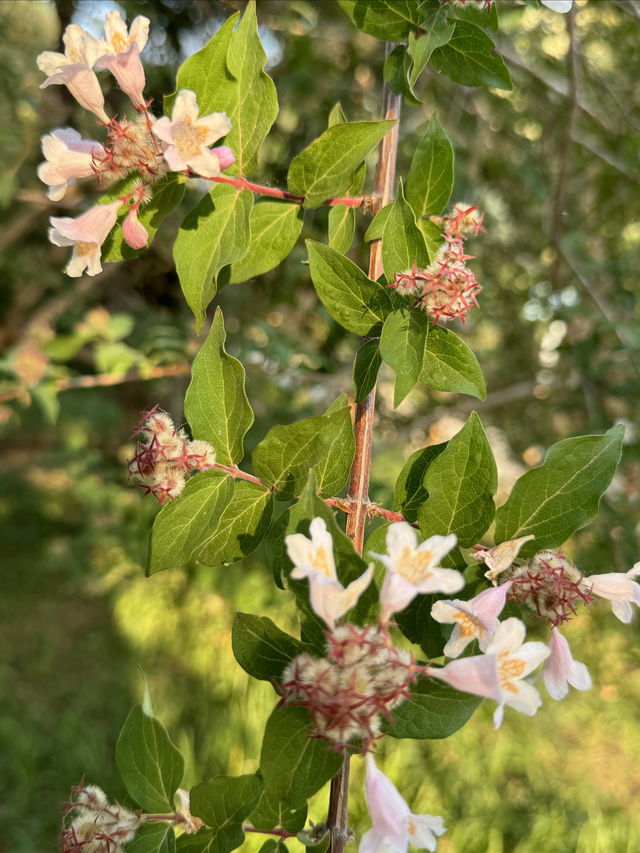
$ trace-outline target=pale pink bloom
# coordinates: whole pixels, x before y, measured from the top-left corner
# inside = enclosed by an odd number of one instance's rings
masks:
[[[561,700],[568,694],[569,684],[579,690],[586,690],[591,688],[592,684],[591,678],[587,668],[584,664],[576,661],[572,657],[568,642],[558,629],[553,627],[548,644],[550,654],[544,665],[543,675],[546,688],[552,699]]]
[[[293,579],[309,579],[311,606],[316,614],[333,630],[336,621],[355,605],[360,595],[369,585],[373,576],[373,565],[370,565],[360,577],[344,588],[337,577],[333,549],[333,540],[322,517],[315,517],[310,525],[311,540],[301,534],[291,534],[285,538],[286,549],[294,567],[290,574]]]
[[[384,623],[392,614],[402,610],[419,594],[442,592],[451,593],[459,591],[464,585],[464,579],[459,571],[439,568],[438,563],[457,544],[457,537],[453,534],[446,536],[435,535],[418,545],[416,533],[406,521],[389,525],[386,536],[387,554],[381,555],[370,552],[370,555],[381,561],[387,569],[380,594],[380,600],[382,607],[381,618]]]
[[[505,541],[489,549],[479,551],[473,554],[475,559],[486,564],[489,570],[485,573],[485,577],[495,585],[497,584],[497,577],[511,566],[521,547],[525,543],[535,538],[534,534],[530,534],[525,536],[510,540]]]
[[[85,269],[90,276],[102,273],[101,258],[101,247],[116,222],[118,211],[122,205],[121,201],[117,200],[108,204],[94,206],[79,218],[61,217],[50,217],[52,227],[49,231],[49,240],[57,246],[73,246],[73,253],[65,271],[71,277],[80,277]]]
[[[412,814],[407,804],[389,778],[377,768],[372,753],[366,755],[367,771],[365,787],[367,803],[373,826],[363,836],[359,845],[359,853],[406,853],[410,844],[418,848],[435,852],[437,844],[437,837],[445,833],[446,829],[442,818],[428,814],[416,815]]]
[[[469,600],[441,600],[434,603],[431,610],[432,618],[441,623],[454,623],[452,634],[444,649],[444,653],[447,657],[454,658],[461,654],[469,643],[477,638],[481,650],[485,651],[499,625],[498,616],[504,608],[507,593],[512,583],[508,581],[498,587],[491,587]]]
[[[492,655],[484,654],[455,660],[440,668],[429,667],[428,672],[429,676],[440,680],[457,690],[492,699],[500,703],[502,699],[502,693],[500,687],[497,664],[497,658]]]
[[[139,220],[137,207],[132,207],[129,212],[123,224],[123,235],[126,242],[132,249],[142,249],[147,245],[148,239],[148,232]]]
[[[573,4],[573,0],[541,0],[542,4],[547,7],[556,12],[561,13],[568,13],[571,9]]]
[[[171,120],[167,117],[160,118],[154,125],[154,134],[165,143],[164,157],[172,171],[186,171],[190,169],[196,174],[206,177],[216,177],[235,161],[235,157],[228,145],[209,150],[210,145],[228,133],[232,125],[225,112],[214,113],[200,117],[195,93],[190,90],[181,90],[176,97]]]
[[[517,618],[512,617],[501,623],[486,651],[487,655],[496,656],[499,682],[502,697],[494,715],[494,724],[497,729],[502,723],[505,705],[510,705],[519,711],[531,716],[535,714],[542,702],[540,695],[533,685],[522,679],[531,672],[551,654],[551,650],[542,642],[524,642],[526,631],[524,624]]]
[[[608,573],[588,576],[583,579],[580,585],[582,589],[594,595],[611,600],[613,614],[624,623],[629,623],[633,615],[631,603],[640,606],[640,585],[632,579],[640,575],[640,562],[638,562],[626,573]]]
[[[145,73],[139,56],[148,41],[149,19],[143,16],[136,16],[129,31],[119,11],[107,12],[105,24],[105,38],[102,42],[104,49],[103,54],[97,62],[95,67],[108,69],[114,76],[120,88],[129,96],[136,108],[146,105],[143,93],[145,82]]]
[[[64,197],[67,187],[73,185],[76,179],[94,175],[95,166],[105,155],[105,148],[96,140],[83,140],[80,134],[72,128],[58,128],[42,138],[42,148],[46,161],[38,166],[38,177],[49,186],[48,196],[51,200],[58,201]]]
[[[92,69],[104,50],[103,44],[74,23],[66,28],[63,38],[65,54],[46,50],[37,57],[37,67],[47,75],[47,79],[41,84],[40,89],[55,84],[65,84],[80,105],[97,115],[103,122],[108,123],[109,119],[104,110],[104,97],[97,76]]]

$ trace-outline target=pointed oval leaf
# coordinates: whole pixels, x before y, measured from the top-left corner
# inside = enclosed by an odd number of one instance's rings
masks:
[[[158,720],[145,714],[141,706],[136,706],[131,711],[120,733],[116,747],[116,758],[119,769],[128,791],[133,800],[147,812],[174,812],[174,795],[182,780],[184,769],[184,759],[164,728]]]
[[[386,82],[394,93],[402,95],[409,104],[418,105],[422,102],[416,96],[411,87],[410,80],[409,80],[413,64],[413,61],[404,43],[396,46],[386,59],[383,70],[383,75]]]
[[[446,449],[447,441],[439,444],[426,447],[417,451],[411,455],[403,467],[396,482],[394,496],[394,510],[401,512],[407,521],[412,522],[417,520],[417,512],[421,504],[425,502],[428,497],[428,492],[424,485],[424,479],[431,462]]]
[[[463,393],[484,400],[486,396],[486,387],[480,366],[474,354],[464,342],[451,331],[436,324],[431,327],[419,381],[436,390]]]
[[[431,739],[448,737],[463,726],[469,719],[482,700],[480,697],[462,693],[451,688],[447,685],[431,681],[424,677],[419,677],[418,682],[410,688],[410,697],[392,712],[393,723],[383,722],[382,728],[385,733],[397,738]]]
[[[449,24],[447,20],[447,9],[443,5],[431,10],[421,30],[418,34],[411,32],[408,38],[408,50],[414,64],[409,77],[409,83],[412,88],[429,61],[434,49],[448,43],[454,32],[455,24]]]
[[[406,182],[405,192],[406,198],[418,218],[441,213],[449,201],[453,187],[454,173],[454,153],[450,141],[434,113],[429,122],[424,136],[414,153]]]
[[[615,426],[603,435],[584,436],[562,440],[548,449],[543,463],[527,472],[516,482],[507,501],[497,512],[495,538],[496,543],[533,533],[535,539],[521,547],[520,556],[527,557],[542,549],[560,547],[574,531],[586,525],[596,513],[602,495],[610,483],[621,457],[624,426]]]
[[[243,669],[255,678],[268,681],[281,679],[285,667],[298,655],[306,651],[310,651],[311,647],[278,628],[271,619],[250,614],[236,613],[232,630],[232,648],[235,658]]]
[[[421,311],[399,308],[390,313],[384,323],[380,340],[380,354],[385,363],[392,367],[396,374],[394,397],[394,407],[397,407],[417,383],[421,373],[429,328],[429,319]]]
[[[176,847],[176,841],[173,828],[170,824],[164,823],[148,823],[142,825],[136,834],[135,838],[127,843],[126,849],[126,853],[175,853]]]
[[[328,219],[328,234],[329,246],[341,254],[345,254],[351,246],[355,231],[355,209],[344,205],[336,205],[331,208]]]
[[[292,160],[287,179],[289,192],[305,197],[304,206],[313,208],[319,206],[329,197],[338,197],[349,190],[353,177],[354,171],[385,134],[397,123],[395,119],[369,122],[339,123],[329,128],[303,151]]]
[[[263,788],[261,780],[255,773],[236,777],[219,776],[193,787],[190,792],[190,806],[192,814],[202,819],[209,829],[197,833],[194,839],[202,835],[206,838],[206,847],[198,848],[190,845],[185,848],[193,852],[197,849],[201,849],[207,853],[228,853],[241,845],[244,840],[243,822],[251,812],[257,803]]]
[[[400,41],[405,40],[410,32],[421,25],[423,18],[420,3],[416,0],[339,0],[339,4],[355,25],[361,30],[385,41]]]
[[[508,70],[501,57],[493,53],[495,45],[491,38],[480,28],[468,22],[457,20],[455,26],[455,30],[448,43],[435,49],[431,56],[431,65],[457,83],[468,86],[489,86],[505,90],[512,90],[512,81]]]
[[[333,319],[349,331],[362,336],[375,336],[386,317],[392,310],[393,304],[387,290],[380,284],[369,279],[359,267],[347,258],[328,246],[307,239],[307,244],[311,277],[318,296]]]
[[[185,413],[195,439],[202,439],[211,443],[216,451],[216,462],[228,465],[237,464],[244,456],[243,439],[253,422],[254,417],[245,392],[245,372],[241,362],[227,354],[224,347],[226,336],[222,311],[218,307],[207,339],[194,360],[192,368],[192,379],[185,396]]]
[[[376,384],[378,372],[382,361],[380,354],[378,341],[374,339],[366,342],[362,345],[356,353],[353,370],[354,391],[354,395],[356,403],[362,402],[369,394]]]
[[[398,188],[398,199],[390,205],[390,210],[385,220],[382,238],[382,257],[385,276],[388,282],[392,282],[395,272],[405,272],[413,268],[414,264],[422,269],[429,265],[429,257],[422,232],[417,226],[412,208],[405,200],[401,183]]]
[[[477,542],[490,526],[495,514],[494,494],[497,488],[497,470],[493,455],[480,420],[476,413],[472,412],[464,427],[449,441],[446,448],[431,463],[422,482],[430,497],[418,509],[418,521],[424,538],[436,534],[456,533],[460,547],[469,547]]]

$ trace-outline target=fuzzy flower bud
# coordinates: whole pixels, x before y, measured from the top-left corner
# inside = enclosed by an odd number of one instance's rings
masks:
[[[98,786],[81,784],[73,788],[71,798],[65,807],[63,828],[60,834],[60,844],[62,853],[120,853],[125,850],[125,845],[133,839],[142,822],[141,812],[133,812],[117,803],[111,804],[104,793]]]

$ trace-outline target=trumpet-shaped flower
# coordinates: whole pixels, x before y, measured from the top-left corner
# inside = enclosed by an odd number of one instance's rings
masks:
[[[143,92],[145,84],[145,73],[139,57],[147,42],[149,29],[149,19],[143,16],[136,16],[129,31],[119,11],[107,12],[105,24],[105,39],[101,43],[103,47],[103,54],[96,63],[96,67],[108,69],[114,76],[119,86],[131,99],[135,107],[145,107],[145,102]]]
[[[435,852],[437,844],[437,837],[445,833],[446,829],[442,818],[428,814],[416,815],[412,814],[407,804],[389,778],[377,768],[373,756],[369,752],[366,757],[367,769],[365,788],[367,803],[373,826],[365,833],[360,842],[359,853],[406,853],[410,844],[418,848]]]
[[[285,538],[288,555],[294,564],[291,577],[295,579],[308,579],[310,588],[310,602],[315,613],[333,630],[338,619],[354,606],[362,592],[367,588],[373,576],[373,565],[369,566],[361,576],[344,588],[337,577],[333,549],[333,540],[322,517],[312,519],[310,526],[311,540],[301,534],[291,534]]]
[[[455,623],[450,639],[444,647],[444,655],[454,658],[461,654],[469,643],[478,638],[480,650],[485,651],[499,625],[498,616],[504,607],[507,593],[511,585],[509,581],[500,586],[487,589],[468,601],[458,600],[441,600],[434,603],[431,612],[432,618],[441,623]]]
[[[46,160],[38,166],[38,178],[49,186],[48,197],[52,200],[57,201],[63,198],[68,187],[74,184],[76,179],[93,176],[96,170],[96,164],[103,159],[106,153],[104,147],[96,140],[83,140],[80,134],[72,128],[58,128],[42,138],[42,149]]]
[[[229,146],[222,146],[212,149],[208,147],[231,130],[231,124],[225,112],[214,113],[200,117],[195,92],[188,90],[181,90],[176,97],[171,120],[167,117],[160,118],[154,125],[154,134],[165,143],[164,157],[172,171],[185,171],[190,169],[196,174],[206,177],[216,177],[236,160]]]
[[[416,533],[406,521],[389,525],[386,538],[387,554],[382,555],[371,552],[370,555],[381,561],[386,568],[386,572],[380,595],[382,609],[381,618],[384,623],[392,614],[402,610],[419,594],[442,592],[451,593],[459,591],[464,585],[464,577],[456,570],[438,568],[438,562],[456,546],[457,539],[454,534],[443,536],[435,535],[418,545]]]
[[[104,51],[104,45],[76,24],[71,24],[66,28],[63,38],[65,54],[46,50],[37,57],[37,67],[47,75],[47,79],[41,84],[41,88],[57,84],[64,84],[80,105],[97,115],[103,122],[108,123],[109,119],[104,110],[104,97],[98,80],[93,68],[97,61]]]
[[[57,246],[73,246],[73,252],[65,271],[71,277],[80,277],[85,269],[90,276],[102,273],[101,258],[101,247],[116,222],[118,211],[123,204],[119,199],[108,204],[95,206],[78,218],[62,217],[50,217],[52,227],[49,231],[49,240]]]
[[[633,579],[640,575],[640,562],[638,562],[626,573],[608,573],[588,576],[583,578],[580,587],[588,593],[603,598],[609,599],[612,603],[612,611],[617,618],[624,623],[629,623],[633,615],[631,603],[640,606],[640,584]]]
[[[561,700],[568,694],[569,684],[579,690],[586,690],[591,688],[592,684],[591,678],[587,668],[584,664],[574,660],[571,654],[568,642],[558,629],[553,627],[548,644],[550,654],[545,663],[543,673],[545,686],[552,699]]]
[[[523,544],[536,538],[531,534],[519,538],[502,542],[492,548],[476,552],[473,556],[480,562],[484,562],[488,569],[484,576],[496,585],[498,576],[510,567],[518,554],[520,549]]]

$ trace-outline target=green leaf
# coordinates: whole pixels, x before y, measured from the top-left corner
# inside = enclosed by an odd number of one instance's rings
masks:
[[[535,540],[524,545],[519,554],[524,557],[530,556],[539,550],[559,547],[576,530],[586,525],[597,512],[600,498],[610,483],[621,457],[624,428],[617,425],[603,435],[585,436],[562,440],[548,449],[543,464],[527,472],[516,482],[507,501],[496,513],[495,543],[530,534],[535,535]]]
[[[176,499],[165,504],[156,517],[151,533],[147,569],[147,575],[163,570],[184,566],[195,556],[195,552],[209,534],[211,525],[215,525],[230,500],[234,490],[234,480],[220,470],[209,470],[193,476],[186,484],[182,494]]]
[[[307,807],[306,803],[298,809],[291,809],[277,801],[273,801],[264,791],[256,807],[249,817],[252,825],[258,829],[267,830],[278,827],[284,828],[287,832],[296,833],[304,828],[307,816]],[[287,848],[281,844],[274,848],[265,849],[266,841],[259,853],[286,853]]]
[[[493,495],[497,488],[497,471],[495,461],[480,420],[476,413],[472,412],[464,427],[448,442],[447,447],[430,463],[423,481],[430,498],[418,508],[418,519],[421,531],[425,537],[437,534],[443,535],[456,533],[460,547],[469,547],[477,542],[490,526],[495,514]]]
[[[369,279],[357,265],[330,247],[307,239],[311,277],[318,296],[333,319],[349,331],[362,336],[375,336],[379,331],[381,325],[394,306],[386,289],[381,285]]]
[[[461,339],[452,332],[436,324],[430,328],[427,350],[425,351],[420,381],[435,390],[464,393],[482,400],[486,399],[486,388],[481,369],[474,354]]]
[[[435,214],[440,214],[449,201],[453,187],[454,173],[454,153],[449,139],[434,114],[430,120],[425,134],[414,153],[406,182],[405,194],[418,219]]]
[[[422,104],[416,96],[412,89],[409,79],[413,63],[405,45],[401,44],[396,46],[386,59],[384,64],[383,73],[384,79],[387,83],[393,92],[403,96],[408,103],[416,105]]]
[[[172,173],[157,181],[151,188],[152,196],[148,203],[141,207],[138,218],[140,222],[146,229],[149,235],[146,247],[150,246],[163,219],[174,209],[178,206],[184,196],[186,180],[184,176]],[[136,257],[145,249],[137,250],[133,249],[125,242],[122,228],[118,226],[111,231],[102,248],[102,262],[112,262]],[[126,217],[120,216],[121,221]]]
[[[421,231],[424,239],[430,262],[434,261],[438,250],[445,242],[443,233],[439,225],[429,220],[419,219],[417,224]]]
[[[222,267],[243,257],[247,252],[250,240],[249,217],[253,202],[253,194],[247,190],[240,191],[226,184],[216,184],[212,189],[187,216],[179,230],[173,251],[176,268],[185,297],[196,318],[196,327],[199,332],[205,320],[207,306],[215,295],[217,288],[217,276]]]
[[[256,804],[262,792],[262,781],[256,774],[248,774],[237,777],[219,776],[193,787],[190,792],[190,805],[192,814],[202,819],[208,828],[198,832],[187,846],[178,848],[191,851],[202,850],[208,853],[228,853],[241,845],[244,840],[243,822],[248,816]],[[205,846],[199,848],[195,844],[196,840],[205,841]]]
[[[298,655],[310,650],[309,646],[279,629],[270,618],[244,613],[236,613],[232,630],[232,650],[237,661],[246,672],[255,678],[268,681],[280,680],[286,666]]]
[[[443,596],[429,595],[417,595],[404,610],[394,615],[394,619],[402,633],[411,642],[420,646],[427,659],[434,659],[442,656],[447,640],[444,633],[444,626],[431,617],[431,609],[435,601]],[[451,634],[449,629],[446,634]]]
[[[416,224],[414,212],[409,204],[405,200],[401,182],[398,188],[398,199],[390,205],[390,211],[386,217],[382,239],[382,257],[385,276],[388,282],[392,282],[395,272],[405,272],[413,268],[414,264],[419,268],[424,269],[429,264],[429,257],[421,231]]]
[[[394,397],[394,407],[397,407],[417,383],[421,372],[429,327],[429,320],[421,311],[399,308],[390,313],[384,323],[380,340],[380,354],[385,363],[392,367],[396,374]]]
[[[378,239],[382,239],[387,220],[393,208],[393,201],[380,209],[371,222],[365,234],[365,240],[368,242]]]
[[[150,812],[174,812],[174,795],[182,780],[184,769],[184,759],[159,721],[145,714],[141,706],[137,706],[132,709],[119,735],[116,747],[116,761],[130,797],[144,810]]]
[[[341,254],[347,253],[352,243],[355,231],[355,208],[344,205],[335,205],[330,210],[328,220],[328,232],[329,246]]]
[[[263,70],[266,62],[266,56],[258,35],[255,2],[249,2],[237,28],[233,30],[239,14],[232,15],[203,48],[184,62],[177,74],[177,90],[190,89],[196,92],[201,115],[222,111],[226,112],[233,125],[224,143],[232,148],[237,160],[226,172],[232,174],[249,175],[256,171],[258,152],[278,112],[277,97],[274,83]],[[174,96],[165,99],[165,111],[172,109]]]
[[[463,726],[469,719],[482,700],[478,697],[456,691],[445,684],[436,683],[420,676],[418,682],[412,686],[409,699],[392,711],[393,724],[383,721],[382,729],[385,733],[397,738],[431,739],[448,737]]]
[[[253,422],[254,417],[245,392],[245,372],[241,363],[226,353],[224,346],[226,338],[222,309],[217,308],[208,337],[194,360],[192,367],[192,378],[185,397],[185,413],[195,439],[202,439],[211,443],[216,451],[216,462],[228,465],[237,464],[244,456],[243,439]]]
[[[174,853],[176,849],[176,841],[173,828],[170,824],[164,823],[146,823],[141,826],[137,832],[135,838],[127,843],[126,848],[126,853]]]
[[[360,193],[363,187],[366,173],[366,165],[363,161],[356,169],[352,176],[352,181],[347,191],[349,195],[356,195]],[[329,114],[328,121],[328,129],[338,124],[348,123],[348,120],[339,102],[334,105]]]
[[[299,494],[307,480],[310,468],[315,468],[321,493],[332,497],[346,484],[355,449],[349,406],[344,405],[319,417],[311,417],[289,425],[275,425],[253,452],[253,465],[257,476],[265,483],[272,487],[281,500],[290,499]]]
[[[445,9],[450,19],[459,19],[483,27],[487,27],[498,33],[499,25],[497,3],[493,3],[489,12],[484,9],[474,7],[470,5],[464,6],[454,6],[450,3]],[[530,0],[524,0],[524,2],[530,4]]]
[[[480,28],[468,22],[457,20],[455,26],[455,30],[448,43],[435,49],[431,56],[431,65],[457,83],[468,86],[491,86],[499,89],[512,90],[512,82],[509,72],[501,57],[493,54],[495,45],[491,38]]]
[[[362,402],[368,395],[375,385],[378,373],[382,360],[380,354],[378,341],[374,339],[366,342],[362,345],[356,353],[353,370],[354,394],[356,403]]]
[[[420,26],[423,17],[418,0],[338,0],[339,4],[357,28],[385,41],[405,41],[410,32]]]
[[[408,50],[414,64],[409,77],[409,83],[412,88],[429,61],[432,53],[436,48],[447,44],[454,32],[455,26],[447,22],[447,10],[444,6],[433,10],[423,27],[426,32],[410,33],[408,37]]]
[[[315,732],[308,709],[297,707],[276,707],[268,719],[265,729],[260,760],[260,771],[263,777],[265,793],[271,800],[294,810],[299,809],[336,774],[342,765],[343,757],[321,739],[309,737]]]
[[[305,207],[319,207],[328,197],[338,197],[349,190],[355,169],[382,138],[396,123],[396,119],[369,122],[340,123],[332,126],[291,161],[287,179],[289,192],[305,197]]]
[[[219,278],[219,285],[234,284],[254,278],[276,267],[290,254],[301,232],[303,221],[303,213],[301,205],[272,201],[263,201],[254,205],[249,216],[250,244],[246,255],[221,271]]]
[[[414,452],[409,458],[403,467],[396,482],[394,496],[394,510],[402,513],[405,519],[410,522],[416,521],[419,507],[428,497],[428,492],[424,485],[424,479],[431,462],[445,450],[448,443],[444,442],[436,445],[432,445]]]

